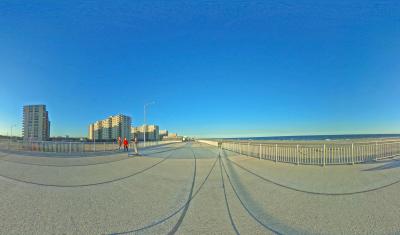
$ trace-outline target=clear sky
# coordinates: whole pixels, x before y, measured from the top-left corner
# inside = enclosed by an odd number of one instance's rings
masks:
[[[323,1],[319,0],[273,1],[220,0],[172,1],[131,0],[121,1],[32,1],[2,0],[0,4],[0,135],[9,132],[11,124],[18,124],[14,132],[21,135],[22,109],[23,104],[46,104],[52,124],[51,135],[87,136],[87,124],[111,115],[120,113],[133,116],[134,125],[143,124],[143,103],[155,100],[155,105],[149,107],[148,122],[159,124],[160,128],[181,134],[208,137],[230,137],[318,134],[371,133],[400,133],[400,1]]]

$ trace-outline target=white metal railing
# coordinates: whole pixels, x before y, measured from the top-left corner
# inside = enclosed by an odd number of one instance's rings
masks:
[[[115,142],[71,142],[49,141],[33,141],[29,142],[19,141],[0,140],[0,150],[29,151],[52,152],[62,152],[66,153],[79,152],[99,152],[118,151],[120,146]],[[136,145],[139,149],[148,147],[153,146],[160,145],[177,142],[178,141],[147,141],[146,143],[140,142]],[[131,141],[128,148],[133,149],[133,144]],[[120,150],[123,151],[123,145]]]
[[[392,157],[396,156],[400,156],[400,142],[396,141],[388,141],[357,143],[328,143],[324,144],[316,143],[265,143],[249,142],[230,141],[226,142],[222,142],[221,148],[241,154],[277,162],[282,162],[298,164],[321,165],[344,164],[351,164],[360,163]]]

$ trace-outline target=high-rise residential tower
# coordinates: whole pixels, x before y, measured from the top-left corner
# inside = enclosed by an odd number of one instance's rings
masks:
[[[22,133],[24,141],[44,141],[49,139],[50,135],[50,123],[48,115],[48,111],[46,109],[46,105],[27,105],[23,107],[23,133]]]

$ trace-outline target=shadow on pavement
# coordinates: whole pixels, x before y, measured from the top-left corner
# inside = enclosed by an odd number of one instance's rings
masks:
[[[387,163],[386,164],[371,168],[363,170],[361,171],[371,171],[384,170],[396,168],[400,167],[400,159],[394,159],[392,160]]]

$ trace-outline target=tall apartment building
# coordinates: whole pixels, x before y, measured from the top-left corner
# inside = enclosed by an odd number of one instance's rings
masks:
[[[138,140],[139,141],[143,141],[144,139],[144,132],[146,132],[146,141],[156,141],[160,140],[159,131],[159,126],[155,125],[143,125],[141,126],[132,128],[132,135],[133,139],[135,136]]]
[[[89,136],[88,134],[89,139],[94,140],[92,139],[99,140],[116,140],[120,137],[123,138],[131,139],[131,117],[124,115],[121,114],[117,115],[111,116],[103,120],[96,121],[96,122],[89,125]]]
[[[48,112],[46,109],[46,105],[27,105],[23,107],[23,133],[22,133],[24,141],[44,141],[49,139],[50,135],[50,122],[48,116]]]

